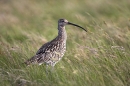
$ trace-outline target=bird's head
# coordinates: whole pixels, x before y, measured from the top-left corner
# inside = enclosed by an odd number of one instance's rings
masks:
[[[80,26],[76,24],[74,24],[70,22],[69,22],[65,19],[59,19],[58,24],[58,26],[64,27],[66,25],[72,25],[80,28],[86,31],[87,33],[87,30]]]
[[[65,19],[59,19],[58,24],[58,25],[63,27],[64,26],[68,24],[68,21]]]

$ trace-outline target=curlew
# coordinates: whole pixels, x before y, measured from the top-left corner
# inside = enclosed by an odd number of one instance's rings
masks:
[[[46,63],[46,65],[50,65],[50,66],[54,67],[56,63],[60,61],[62,57],[63,57],[66,50],[66,46],[67,34],[65,29],[65,25],[72,25],[80,28],[86,31],[87,32],[87,30],[86,30],[82,27],[80,26],[69,22],[65,19],[59,19],[58,24],[58,36],[49,42],[48,42],[41,46],[41,47],[33,57],[29,59],[24,63],[27,65],[34,64],[38,64],[40,65],[44,63]]]

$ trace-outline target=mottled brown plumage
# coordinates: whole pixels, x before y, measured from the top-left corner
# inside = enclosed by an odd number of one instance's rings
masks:
[[[54,67],[57,62],[60,61],[61,58],[63,57],[66,50],[66,46],[67,34],[65,29],[65,25],[73,25],[81,28],[86,31],[85,29],[80,26],[77,25],[69,22],[65,19],[59,19],[58,24],[58,36],[54,39],[51,41],[46,43],[42,46],[41,47],[37,52],[36,55],[35,55],[30,59],[25,62],[27,65],[33,64],[34,63],[38,63],[40,65],[43,63],[47,63],[45,64],[50,65]]]

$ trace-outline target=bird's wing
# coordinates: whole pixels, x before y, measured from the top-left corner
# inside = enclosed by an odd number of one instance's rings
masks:
[[[36,55],[41,54],[45,52],[46,48],[49,44],[51,42],[48,42],[43,45],[41,47],[37,52]]]
[[[52,59],[51,58],[53,58],[53,55],[55,57],[59,56],[59,54],[57,54],[57,52],[55,51],[57,47],[56,47],[58,43],[57,42],[56,40],[53,40],[44,44],[44,45],[41,46],[41,48],[37,51],[36,55],[32,57],[31,59],[28,60],[25,62],[26,64],[29,65],[29,64],[37,62],[36,63],[43,63],[43,62],[46,62]],[[55,55],[54,55],[55,54]],[[52,60],[53,60],[53,59]]]
[[[23,62],[27,65],[33,64],[37,63],[38,58],[41,58],[42,55],[40,54],[38,55],[36,55],[29,59],[25,62]]]
[[[49,51],[42,51],[45,53],[40,52],[42,53],[37,54],[31,58],[26,61],[25,64],[27,65],[34,64],[38,64],[36,63],[43,64],[41,63],[46,62],[50,59],[51,55]]]
[[[53,39],[52,41],[48,42],[41,46],[41,48],[37,51],[36,55],[45,53],[46,52],[54,51],[55,50],[58,43],[58,42],[57,38]]]
[[[49,60],[54,60],[51,58],[56,58],[57,56],[57,59],[60,55],[57,51],[57,43],[58,45],[57,41],[53,41],[49,42],[45,44],[37,51],[36,56],[40,54],[40,55],[41,56],[37,57],[37,61],[38,63],[43,62],[47,62]]]

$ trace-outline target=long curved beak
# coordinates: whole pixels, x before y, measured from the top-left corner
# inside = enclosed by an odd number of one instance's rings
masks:
[[[68,22],[68,25],[72,25],[80,28],[87,32],[87,30],[80,26],[72,23]]]

